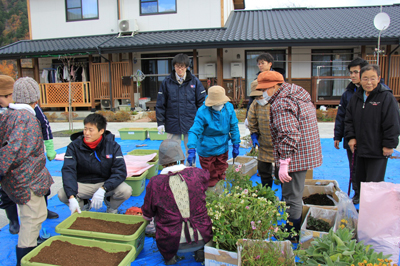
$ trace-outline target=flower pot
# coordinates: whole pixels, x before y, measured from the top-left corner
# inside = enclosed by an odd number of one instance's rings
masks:
[[[241,174],[247,175],[250,177],[257,173],[257,159],[254,158],[249,156],[237,156],[235,159],[235,166],[242,165],[242,167],[240,171],[243,173]],[[229,166],[227,167],[232,167],[233,165],[233,160],[232,158],[227,161],[227,162]]]
[[[306,216],[305,217],[300,230],[300,241],[302,248],[308,248],[311,244],[311,243],[316,237],[320,237],[323,235],[328,234],[328,232],[325,232],[315,231],[307,229],[307,223],[310,216],[311,216],[317,219],[321,219],[329,223],[331,227],[335,232],[336,230],[336,220],[337,210],[322,208],[314,206],[313,206],[309,208],[309,209]]]
[[[218,265],[234,266],[238,265],[238,254],[235,252],[231,252],[224,250],[215,248],[214,242],[210,241],[204,246],[205,264],[205,266],[220,266]]]
[[[263,249],[263,252],[267,252],[271,250],[271,249],[275,250],[279,250],[281,252],[274,252],[274,254],[279,254],[277,261],[281,260],[282,265],[289,266],[295,266],[295,258],[291,242],[287,240],[285,241],[275,241],[261,240],[243,239],[238,241],[238,266],[243,265],[242,261],[242,257],[245,249],[249,249],[253,248],[258,249]],[[256,254],[258,250],[254,250]],[[261,261],[260,264],[261,266]]]

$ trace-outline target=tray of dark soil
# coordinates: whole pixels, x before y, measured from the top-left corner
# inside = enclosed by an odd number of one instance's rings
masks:
[[[112,221],[108,221],[87,217],[78,217],[68,229],[88,231],[98,232],[105,233],[123,235],[132,235],[139,229],[143,222],[139,222],[134,224],[129,224],[118,222]]]
[[[144,245],[145,229],[149,222],[145,220],[140,216],[116,214],[83,211],[81,214],[75,213],[56,226],[56,232],[62,235],[93,239],[111,242],[130,244],[136,248],[135,258],[141,251]]]
[[[36,265],[45,265],[80,266],[96,266],[100,265],[115,266],[121,266],[130,265],[136,253],[135,249],[132,245],[115,243],[112,245],[103,241],[92,240],[73,237],[61,236],[54,236],[49,239],[37,247],[21,259],[21,266]]]
[[[322,219],[317,219],[312,216],[309,216],[307,221],[307,225],[306,229],[314,231],[326,232],[330,232],[329,231],[331,227],[330,224]]]
[[[303,200],[304,204],[309,205],[328,206],[335,206],[334,202],[329,198],[328,199],[327,194],[321,194],[318,193],[303,197]],[[331,197],[333,196],[331,195],[330,195]]]

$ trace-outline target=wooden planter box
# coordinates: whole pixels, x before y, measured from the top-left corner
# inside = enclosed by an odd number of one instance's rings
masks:
[[[257,173],[257,166],[258,164],[257,159],[252,158],[254,157],[246,156],[237,156],[235,159],[235,165],[237,166],[241,164],[242,165],[241,172],[242,174],[247,175],[251,177],[255,174]],[[233,166],[233,158],[232,158],[227,161],[227,162],[230,168],[231,167]]]
[[[215,248],[213,242],[209,241],[204,247],[205,262],[205,266],[218,266],[222,265],[231,266],[237,266],[238,264],[238,254],[235,252],[231,252],[220,249]]]
[[[278,249],[282,252],[287,252],[285,253],[290,255],[289,256],[293,257],[293,264],[291,265],[295,266],[295,258],[291,242],[287,240],[285,241],[274,241],[260,240],[256,240],[248,239],[246,241],[249,246],[252,246],[258,242],[263,242],[262,246],[264,243],[263,249],[267,250],[269,248],[267,244],[271,243],[275,244]],[[243,265],[241,259],[243,247],[240,245],[238,245],[238,255],[237,253],[238,259],[238,266],[239,266]]]
[[[312,216],[317,219],[321,219],[329,223],[331,227],[335,232],[336,230],[336,220],[337,210],[317,207],[313,206],[314,207],[310,207],[303,221],[300,231],[300,241],[302,249],[306,249],[310,246],[312,241],[316,238],[329,233],[327,232],[314,231],[306,229],[307,225],[308,217]]]

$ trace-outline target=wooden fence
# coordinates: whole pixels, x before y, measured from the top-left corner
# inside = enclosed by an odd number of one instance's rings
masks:
[[[40,92],[41,96],[40,103],[41,107],[65,107],[66,112],[68,110],[69,102],[69,83],[40,83]],[[91,107],[90,82],[71,82],[71,107]]]
[[[381,72],[381,76],[385,81],[385,82],[393,92],[394,96],[399,99],[400,97],[400,55],[392,55],[391,57],[390,68],[390,72],[388,71],[389,67],[389,63],[388,56],[386,55],[380,55],[379,60],[379,65]],[[367,61],[372,64],[376,64],[377,59],[376,56],[370,55],[366,57]],[[387,78],[389,75],[389,81]]]

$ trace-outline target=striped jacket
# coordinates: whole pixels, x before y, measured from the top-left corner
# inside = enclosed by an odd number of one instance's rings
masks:
[[[249,131],[250,129],[251,134],[256,133],[259,135],[258,141],[260,145],[259,150],[258,159],[259,161],[271,163],[274,162],[273,149],[270,128],[270,104],[263,106],[259,105],[256,101],[253,101],[249,108],[248,115]]]
[[[274,147],[274,155],[276,163],[279,165],[279,159],[291,159],[289,166],[288,172],[296,172],[311,169],[322,165],[322,156],[320,139],[316,116],[316,110],[311,101],[311,97],[307,91],[301,87],[294,84],[284,83],[268,102],[271,103],[271,113],[270,120],[271,134]]]

